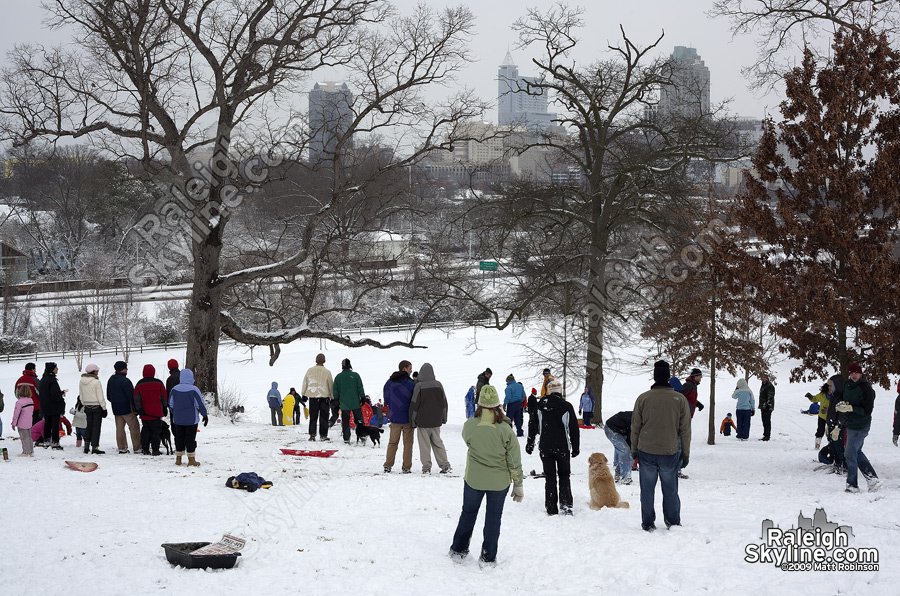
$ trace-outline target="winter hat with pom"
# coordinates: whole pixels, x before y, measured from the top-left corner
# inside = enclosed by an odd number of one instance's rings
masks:
[[[500,406],[500,400],[496,388],[490,385],[484,385],[479,393],[478,404],[479,406],[487,408],[495,408]]]
[[[514,375],[513,374],[509,374],[506,378],[506,381],[507,383],[515,381]]]

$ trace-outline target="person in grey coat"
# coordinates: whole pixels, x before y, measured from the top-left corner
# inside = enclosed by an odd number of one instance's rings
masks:
[[[447,422],[448,402],[442,384],[436,380],[432,365],[425,363],[421,367],[417,381],[411,397],[409,416],[410,424],[416,431],[418,438],[423,474],[429,474],[432,466],[431,453],[433,451],[442,475],[451,472],[451,466],[447,456],[445,447],[440,436],[440,427]]]
[[[268,405],[271,411],[271,424],[274,426],[284,426],[282,412],[283,402],[279,391],[277,382],[272,382],[271,388],[267,395],[267,399]]]

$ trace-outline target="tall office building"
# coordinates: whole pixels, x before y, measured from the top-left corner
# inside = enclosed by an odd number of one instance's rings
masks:
[[[322,85],[316,83],[309,94],[309,117],[310,139],[309,153],[310,161],[318,161],[324,159],[331,159],[337,149],[337,144],[339,140],[347,131],[353,119],[352,107],[354,99],[353,94],[345,83],[339,85],[335,82],[327,82]],[[346,142],[341,149],[345,152],[352,148],[352,142]]]
[[[523,126],[530,130],[542,131],[548,127],[556,117],[556,113],[548,113],[548,99],[547,94],[535,89],[528,91],[528,83],[539,83],[539,78],[519,76],[517,67],[512,59],[511,55],[508,51],[503,62],[498,68],[498,125],[503,126]]]
[[[676,115],[693,118],[708,114],[710,110],[710,72],[698,54],[696,49],[682,46],[676,46],[670,58],[672,70],[671,79],[673,84],[663,86],[660,90],[660,97],[657,113],[661,115]]]

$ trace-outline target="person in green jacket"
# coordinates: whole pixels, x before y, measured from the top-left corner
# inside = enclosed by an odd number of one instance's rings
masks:
[[[870,429],[875,396],[873,388],[864,375],[860,364],[855,362],[848,366],[849,381],[844,385],[843,400],[837,403],[835,409],[837,413],[846,415],[846,436],[844,453],[847,465],[846,493],[859,493],[858,476],[861,472],[867,481],[869,492],[874,492],[883,485],[862,449],[866,437]]]
[[[352,370],[350,360],[346,358],[342,361],[342,371],[334,378],[333,387],[334,398],[339,402],[341,414],[341,420],[344,443],[349,445],[351,433],[350,428],[350,414],[352,413],[357,426],[364,424],[361,407],[365,399],[365,393],[360,375]]]
[[[496,558],[504,501],[512,483],[512,497],[515,502],[521,502],[524,496],[520,446],[508,419],[503,414],[500,399],[495,387],[486,384],[480,392],[474,417],[466,421],[463,427],[462,436],[468,447],[465,475],[462,510],[449,554],[454,559],[460,562],[467,556],[470,542],[482,500],[486,497],[486,509],[483,539],[479,561],[485,564],[493,564]]]

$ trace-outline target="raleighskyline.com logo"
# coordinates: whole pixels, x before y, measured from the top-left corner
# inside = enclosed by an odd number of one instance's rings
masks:
[[[824,509],[817,509],[812,519],[804,517],[802,511],[798,518],[798,527],[787,530],[783,530],[767,519],[762,522],[762,544],[748,544],[745,548],[745,562],[771,564],[785,571],[879,571],[879,553],[877,548],[863,548],[850,546],[851,540],[854,536],[851,527],[829,522]]]

